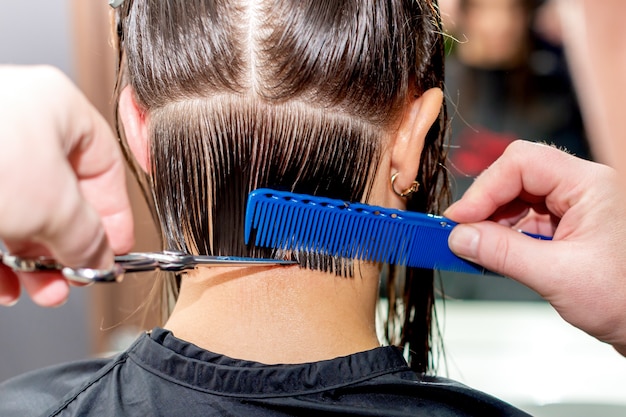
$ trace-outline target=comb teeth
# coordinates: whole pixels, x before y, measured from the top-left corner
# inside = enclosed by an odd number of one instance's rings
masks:
[[[322,255],[422,268],[474,273],[485,273],[483,268],[459,258],[450,251],[447,244],[449,233],[456,224],[444,217],[347,202],[338,200],[259,188],[249,195],[245,224],[245,241],[248,245],[253,238],[255,246],[268,247],[280,250],[313,253]]]

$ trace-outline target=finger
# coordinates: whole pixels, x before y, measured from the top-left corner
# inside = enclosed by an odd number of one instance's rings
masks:
[[[109,242],[114,252],[119,254],[126,253],[130,250],[134,242],[132,211],[126,187],[125,167],[119,147],[107,123],[98,112],[91,108],[89,112],[91,119],[91,125],[84,128],[85,132],[80,132],[81,139],[70,154],[70,163],[77,177],[80,190],[84,198],[95,210],[101,218]]]
[[[499,209],[488,219],[502,225],[532,233],[552,236],[559,221],[559,219],[549,214],[544,214],[544,207],[540,205],[538,211],[535,204],[531,209],[528,204],[517,199]]]
[[[546,204],[551,212],[560,217],[576,200],[576,194],[581,192],[580,183],[569,179],[578,178],[583,164],[589,164],[557,149],[545,145],[517,140],[511,144],[497,161],[477,178],[461,199],[451,206],[444,214],[453,220],[464,223],[486,220],[500,207],[522,196],[534,196],[530,199],[533,204],[538,204],[538,197],[546,197]]]
[[[66,279],[58,272],[40,271],[42,272],[18,272],[17,274],[26,291],[34,302],[39,305],[45,307],[54,307],[59,306],[65,303],[69,295],[69,285]]]
[[[20,286],[19,281],[17,277],[13,271],[8,267],[0,263],[0,305],[9,306],[13,305],[18,301],[20,294]]]
[[[489,219],[503,225],[512,226],[517,223],[530,212],[530,208],[529,204],[519,199],[514,199],[514,200],[496,209]]]
[[[483,266],[489,270],[520,281],[543,296],[552,292],[552,283],[544,277],[550,277],[554,270],[561,268],[560,273],[566,270],[558,261],[559,242],[552,242],[537,240],[504,226],[491,222],[482,222],[480,223],[458,225],[451,232],[448,243],[451,250],[456,254],[461,257]],[[552,245],[549,251],[547,245]]]
[[[533,211],[512,226],[516,229],[526,232],[548,236],[553,236],[556,228],[558,224],[553,217],[548,214],[539,214]]]
[[[42,240],[60,262],[71,267],[88,267],[102,269],[109,268],[113,262],[113,252],[124,253],[129,251],[133,243],[133,227],[131,210],[126,188],[123,159],[112,131],[104,119],[91,105],[69,80],[64,78],[66,84],[62,91],[68,108],[74,108],[75,112],[60,112],[57,123],[61,148],[67,154],[58,156],[56,160],[63,160],[67,157],[68,163],[57,167],[57,174],[62,180],[58,182],[56,193],[62,197],[55,208],[55,218],[46,225]]]
[[[50,251],[53,257],[57,259],[61,264],[74,268],[87,267],[102,269],[110,268],[113,263],[113,253],[110,247],[98,213],[83,200],[77,184],[71,181],[67,181],[59,184],[59,191],[63,197],[56,208],[54,217],[47,222],[41,235],[41,241]],[[66,173],[66,176],[71,177],[73,173]],[[64,167],[69,171],[69,167]]]

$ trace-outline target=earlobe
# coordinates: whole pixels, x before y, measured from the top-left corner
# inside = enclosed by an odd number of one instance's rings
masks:
[[[407,190],[412,188],[420,166],[420,157],[423,149],[426,136],[432,125],[437,120],[440,113],[443,100],[443,94],[441,88],[431,88],[408,105],[392,145],[390,175],[395,175],[393,187],[397,190]],[[396,200],[399,206],[405,205],[403,199],[390,186],[389,191],[392,199]]]
[[[134,92],[130,86],[126,86],[120,93],[118,110],[120,118],[122,122],[126,140],[130,149],[138,163],[146,173],[150,172],[149,151],[146,117],[144,112],[140,109],[134,97]]]

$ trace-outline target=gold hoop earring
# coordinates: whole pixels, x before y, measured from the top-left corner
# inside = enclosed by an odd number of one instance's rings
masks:
[[[418,181],[413,181],[411,185],[407,188],[401,192],[399,192],[395,189],[395,185],[394,184],[396,179],[399,174],[399,172],[397,172],[391,176],[391,187],[394,193],[399,196],[403,198],[405,198],[418,191],[420,185]]]

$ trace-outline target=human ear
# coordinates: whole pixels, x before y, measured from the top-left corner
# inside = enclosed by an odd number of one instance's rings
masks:
[[[118,113],[122,123],[127,143],[133,155],[143,171],[147,173],[150,171],[149,152],[149,148],[146,117],[145,113],[138,105],[135,99],[133,90],[130,86],[126,86],[122,90],[119,97]]]
[[[392,142],[390,173],[390,177],[396,175],[393,184],[389,183],[388,194],[395,207],[402,208],[406,205],[405,199],[396,193],[410,188],[418,173],[420,166],[420,157],[423,149],[426,136],[432,125],[437,120],[440,113],[443,100],[443,94],[441,88],[431,88],[425,92],[418,98],[409,103],[406,108],[398,130]]]

